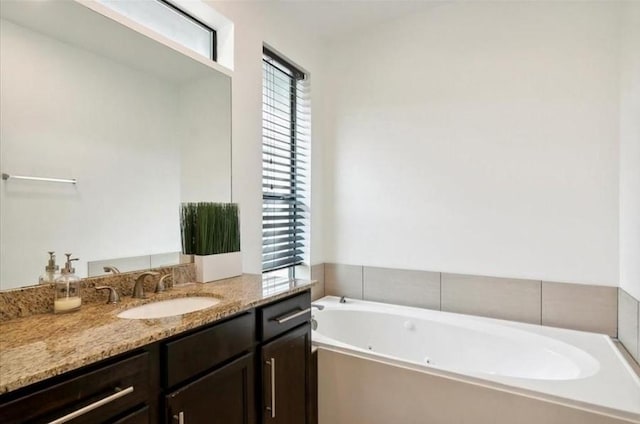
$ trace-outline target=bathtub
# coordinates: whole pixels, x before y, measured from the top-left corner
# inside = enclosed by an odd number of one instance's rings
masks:
[[[608,336],[604,335],[430,310],[349,299],[342,305],[336,297],[328,296],[313,303],[325,306],[321,311],[314,309],[313,314],[318,325],[312,336],[313,344],[319,348],[319,396],[321,424],[390,422],[390,416],[396,423],[466,422],[599,423],[640,422],[640,380]],[[455,403],[455,397],[469,396],[469,404],[485,399],[470,412],[455,406],[449,415],[428,415],[441,405]],[[368,419],[358,418],[364,409],[370,414]],[[393,413],[394,405],[389,399],[395,399],[400,406]],[[418,409],[412,416],[407,409]],[[504,404],[514,409],[510,414]],[[396,378],[398,372],[403,373],[403,378]],[[538,418],[525,415],[542,414]]]

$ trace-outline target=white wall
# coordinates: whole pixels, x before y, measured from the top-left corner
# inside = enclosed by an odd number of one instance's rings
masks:
[[[623,12],[620,89],[621,93],[620,116],[620,286],[635,298],[640,300],[640,3],[628,2]]]
[[[610,3],[490,2],[484,3],[447,3],[336,42],[331,48],[334,130],[327,149],[325,254],[327,261],[378,266],[617,285],[618,279],[618,190],[619,24],[618,5]]]
[[[303,28],[296,27],[294,22],[283,18],[268,2],[207,2],[234,22],[235,58],[232,86],[233,180],[233,201],[240,203],[243,259],[243,271],[249,273],[261,273],[261,221],[262,199],[261,195],[262,109],[262,51],[264,42],[310,73],[312,118],[312,145],[311,182],[313,195],[311,199],[311,235],[310,256],[306,259],[312,263],[323,262],[322,232],[325,228],[322,222],[322,163],[324,138],[325,100],[326,88],[323,69],[323,44],[306,34]]]

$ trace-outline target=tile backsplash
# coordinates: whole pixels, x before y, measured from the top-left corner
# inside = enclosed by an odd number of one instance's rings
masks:
[[[618,338],[632,357],[640,363],[640,302],[623,289],[618,289]]]
[[[541,323],[541,286],[540,281],[489,277],[456,274],[442,273],[442,291],[441,310],[451,312],[470,314],[537,324]]]
[[[617,333],[617,320],[618,296],[616,287],[548,282],[542,281],[542,324],[548,326],[572,328],[572,329],[602,333],[615,337]]]
[[[440,287],[440,273],[424,271],[417,271],[370,267],[363,267],[363,298],[369,300],[435,309],[439,309],[441,292]]]
[[[311,291],[312,301],[313,301],[325,296],[325,263],[314,265],[311,266],[311,280],[316,280],[319,282],[312,287]]]
[[[363,267],[359,266],[339,264],[326,263],[324,268],[325,284],[325,295],[344,296],[359,299],[363,299]]]
[[[15,289],[0,291],[0,322],[16,318],[25,317],[31,315],[53,312],[53,284],[44,284]],[[141,271],[130,272],[85,278],[81,282],[83,304],[106,302],[108,294],[104,291],[100,292],[94,289],[97,286],[114,286],[121,296],[132,296],[134,279]],[[151,269],[162,275],[172,273],[172,278],[168,279],[167,286],[170,287],[177,284],[195,281],[195,264],[190,263]],[[144,286],[145,291],[153,291],[157,280],[148,278]]]

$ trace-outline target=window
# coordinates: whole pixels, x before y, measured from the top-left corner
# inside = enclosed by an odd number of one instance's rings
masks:
[[[167,2],[162,0],[133,1],[111,0],[97,0],[102,4],[164,36],[212,60],[216,61],[216,35],[215,31],[198,20]]]
[[[307,177],[309,159],[310,113],[308,94],[308,82],[304,73],[266,48],[263,52],[263,127],[262,131],[263,159],[262,188],[263,196],[263,211],[262,215],[263,229],[262,264],[263,272],[287,269],[289,277],[295,277],[295,266],[302,263],[306,245],[308,225],[308,196]]]

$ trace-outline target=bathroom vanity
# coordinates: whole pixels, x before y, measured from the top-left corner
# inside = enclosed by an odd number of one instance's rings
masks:
[[[21,349],[38,355],[42,348],[51,350],[45,357],[56,358],[66,350],[76,363],[91,359],[91,337],[86,338],[87,355],[83,358],[79,347],[72,344],[75,337],[69,337],[69,346],[59,346],[63,339],[55,331],[42,341],[9,340],[1,345],[0,360],[3,369],[0,375],[1,390],[9,392],[0,396],[0,422],[5,423],[185,423],[227,424],[256,423],[285,423],[298,424],[310,422],[309,411],[311,345],[310,312],[310,283],[298,281],[272,288],[244,275],[223,284],[196,285],[199,289],[222,296],[223,300],[214,307],[182,316],[148,320],[125,320],[114,315],[125,306],[96,305],[67,316],[39,315],[1,324],[10,340],[31,322],[37,326],[45,318],[75,320],[111,309],[95,329],[98,340],[107,328],[112,328],[112,347],[134,345],[152,337],[152,342],[23,387],[11,388],[29,379],[12,378],[20,368],[42,375],[43,369],[55,374],[54,364],[32,363],[27,356],[22,364],[14,363]],[[123,341],[118,331],[123,325],[139,335],[135,340]],[[156,337],[147,332],[155,326]],[[108,342],[97,340],[98,345],[108,346]],[[81,327],[77,333],[87,333]],[[161,336],[173,332],[168,338]]]

